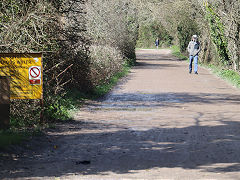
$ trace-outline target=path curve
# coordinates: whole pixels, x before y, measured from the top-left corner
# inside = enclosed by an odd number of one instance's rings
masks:
[[[10,160],[7,166],[2,164],[0,177],[27,179],[66,179],[164,179],[184,180],[213,179],[223,180],[240,178],[240,113],[239,109],[240,97],[240,91],[213,75],[207,69],[199,68],[199,75],[188,74],[188,66],[186,62],[178,60],[171,56],[170,50],[137,50],[137,66],[132,69],[130,73],[103,101],[91,102],[77,113],[73,122],[63,124],[59,124],[55,130],[47,132],[49,142],[38,142],[45,148],[38,151],[35,147],[35,154],[31,152],[21,156],[15,160]]]

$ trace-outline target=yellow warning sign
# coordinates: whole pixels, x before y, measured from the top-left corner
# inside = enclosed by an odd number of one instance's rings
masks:
[[[10,76],[11,81],[10,86],[11,91],[10,94],[10,98],[13,99],[42,99],[43,84],[42,67],[42,55],[41,53],[19,54],[10,54],[6,53],[8,54],[0,54],[0,76]]]

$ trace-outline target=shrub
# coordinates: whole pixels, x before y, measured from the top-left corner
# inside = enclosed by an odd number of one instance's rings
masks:
[[[186,16],[187,17],[182,18],[178,25],[177,29],[177,33],[179,42],[179,45],[181,52],[185,52],[187,48],[189,42],[194,34],[198,35],[200,34],[199,30],[198,25],[193,18],[192,20],[191,18]]]
[[[164,27],[160,22],[155,21],[147,25],[145,24],[140,25],[138,36],[137,47],[142,48],[151,48],[155,46],[155,42],[156,38],[159,38],[160,43],[159,46],[165,46],[169,47],[172,43],[173,38],[172,38]]]
[[[123,62],[123,58],[120,53],[121,52],[112,47],[108,46],[91,46],[90,51],[91,51],[90,56],[91,59],[90,64],[91,80],[93,84],[94,88],[95,87],[100,84],[105,83],[107,83],[112,76],[118,72],[120,72],[122,69]]]
[[[224,26],[221,20],[215,12],[213,8],[208,4],[206,6],[206,17],[209,23],[210,31],[212,40],[216,46],[217,51],[221,62],[224,64],[228,64],[230,59],[228,53],[228,44],[227,40],[225,36],[224,30]]]
[[[87,5],[87,29],[90,36],[93,44],[99,46],[103,46],[107,45],[111,47],[115,48],[121,52],[123,58],[128,58],[134,61],[136,56],[135,55],[135,50],[137,35],[138,26],[136,8],[133,2],[129,0],[118,0],[114,1],[108,0],[107,1],[103,0],[90,0]]]

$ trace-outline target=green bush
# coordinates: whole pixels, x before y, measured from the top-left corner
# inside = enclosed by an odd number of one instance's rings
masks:
[[[228,45],[227,39],[225,36],[224,30],[225,28],[220,18],[216,13],[211,5],[207,4],[206,5],[206,19],[207,19],[209,23],[210,29],[211,38],[215,45],[221,62],[226,65],[230,64],[229,63],[230,57],[229,58]]]
[[[240,75],[239,73],[232,70],[222,70],[219,74],[219,76],[223,78],[224,79],[225,79],[235,86],[239,88],[240,88]]]
[[[11,103],[10,108],[11,112],[10,117],[10,127],[15,128],[22,128],[26,127],[28,128],[33,127],[39,124],[40,122],[40,111],[41,113],[40,101],[38,100],[12,100]]]
[[[126,58],[131,59],[135,62],[135,50],[137,35],[138,27],[136,7],[132,1],[128,0],[116,0],[112,1],[98,0],[89,0],[87,4],[87,17],[86,15],[87,23],[86,22],[88,34],[91,38],[93,45],[102,47],[106,46],[114,48],[119,51],[124,59]]]
[[[103,83],[107,83],[112,76],[116,73],[121,71],[122,70],[123,58],[120,51],[113,47],[106,45],[96,46],[92,45],[90,48],[91,53],[90,54],[90,59],[91,57],[90,64],[90,70],[91,74],[90,78],[94,88],[98,85]]]
[[[123,77],[128,74],[129,71],[131,66],[131,62],[129,65],[129,60],[125,60],[125,62],[122,67],[122,70],[118,72],[111,76],[112,77],[108,80],[109,81],[104,83],[97,85],[99,86],[96,86],[92,94],[93,99],[94,98],[98,98],[104,95],[110,91],[114,85],[116,85],[119,79]]]
[[[200,34],[199,30],[198,25],[195,20],[190,18],[191,17],[183,17],[185,18],[181,18],[181,20],[178,25],[177,30],[178,41],[180,49],[181,52],[185,52],[187,48],[189,42],[194,34],[198,35]]]
[[[83,93],[77,90],[72,89],[62,96],[59,95],[54,97],[54,101],[52,100],[46,102],[55,102],[50,104],[45,104],[44,113],[44,119],[48,121],[46,122],[49,122],[57,120],[69,120],[72,118],[72,114],[81,104],[84,98]]]
[[[174,46],[171,47],[172,53],[173,55],[181,60],[186,60],[189,58],[187,57],[186,56],[181,53],[183,52],[181,52],[179,47],[174,45]]]
[[[138,34],[137,48],[151,48],[155,47],[155,42],[156,38],[159,38],[159,42],[160,42],[159,46],[161,47],[162,46],[169,47],[172,43],[173,38],[172,38],[164,27],[160,22],[155,21],[147,25],[144,24],[140,26]]]

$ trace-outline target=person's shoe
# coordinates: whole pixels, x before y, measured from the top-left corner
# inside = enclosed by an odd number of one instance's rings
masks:
[[[189,75],[190,74],[193,72],[189,71]]]
[[[195,72],[196,76],[198,73],[199,72]]]

